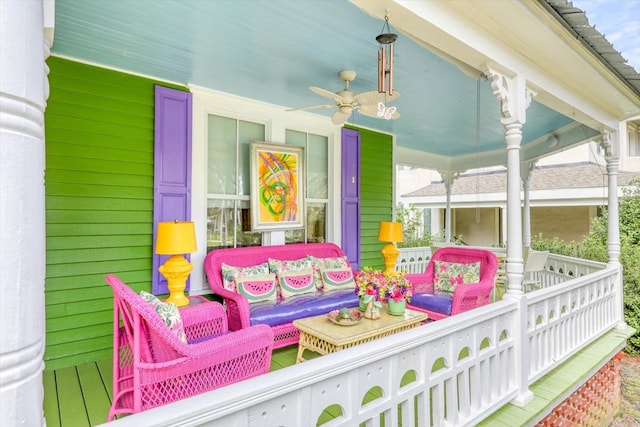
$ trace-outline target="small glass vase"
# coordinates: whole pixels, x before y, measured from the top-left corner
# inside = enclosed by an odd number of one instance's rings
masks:
[[[393,299],[389,299],[388,304],[388,313],[391,315],[399,316],[405,314],[406,306],[406,300],[402,299],[398,301],[394,301]]]

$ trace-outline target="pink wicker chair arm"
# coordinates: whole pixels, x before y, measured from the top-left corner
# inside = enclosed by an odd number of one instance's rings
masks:
[[[274,342],[274,334],[270,327],[266,325],[256,325],[254,326],[220,336],[213,339],[207,340],[194,344],[185,345],[186,349],[186,355],[191,358],[209,357],[225,359],[237,357],[257,349],[268,349],[270,353]]]
[[[226,333],[228,329],[226,313],[223,306],[217,302],[209,301],[181,308],[180,312],[186,334],[189,342],[202,339],[202,338],[220,335]]]
[[[432,281],[428,275],[424,273],[414,273],[410,274],[406,274],[405,277],[412,285],[413,287],[412,293],[433,293],[433,285]]]
[[[215,292],[224,299],[226,307],[226,311],[228,322],[228,327],[230,331],[233,331],[245,328],[250,326],[250,307],[247,299],[242,295],[223,289],[219,289]]]

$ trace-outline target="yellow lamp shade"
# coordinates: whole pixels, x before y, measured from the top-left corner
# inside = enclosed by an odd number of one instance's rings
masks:
[[[158,223],[156,238],[156,248],[155,253],[162,255],[169,255],[189,253],[195,252],[197,249],[194,222],[181,222],[176,220],[172,222],[162,222]]]
[[[397,222],[380,222],[379,228],[378,239],[379,241],[390,242],[403,242],[402,224]]]

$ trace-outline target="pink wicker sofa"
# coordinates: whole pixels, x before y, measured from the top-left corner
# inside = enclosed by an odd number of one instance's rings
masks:
[[[228,333],[225,311],[221,304],[198,297],[191,297],[197,301],[178,310],[184,326],[179,329],[187,335],[185,344],[151,305],[114,275],[106,275],[106,281],[114,291],[113,346],[113,396],[108,421],[120,414],[135,413],[269,372],[273,345],[273,332],[268,326],[260,325]]]
[[[418,274],[407,274],[406,278],[411,282],[414,288],[409,308],[427,313],[430,320],[436,320],[467,311],[471,309],[485,305],[490,302],[490,295],[495,285],[495,280],[498,267],[497,257],[489,250],[474,249],[457,246],[442,247],[433,254],[424,273]],[[468,264],[480,262],[479,282],[458,285],[452,294],[443,293],[439,294],[434,293],[434,273],[435,261],[442,261],[450,263]]]
[[[249,303],[246,297],[235,292],[230,291],[223,286],[222,263],[238,267],[247,267],[267,262],[269,258],[283,260],[297,260],[310,255],[318,258],[339,257],[346,256],[341,248],[331,243],[310,243],[306,244],[293,244],[269,246],[214,249],[205,257],[205,270],[208,282],[213,292],[221,297],[226,302],[229,330],[239,330],[253,325],[266,324],[272,328],[275,336],[274,349],[297,343],[299,339],[299,330],[292,325],[293,320],[323,314],[342,307],[354,307],[358,305],[358,298],[353,289],[347,290],[318,291],[314,293],[298,295],[282,300]]]

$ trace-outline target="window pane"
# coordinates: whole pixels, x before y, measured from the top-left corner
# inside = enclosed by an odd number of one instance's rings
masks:
[[[286,244],[297,243],[305,243],[304,230],[305,229],[295,229],[293,230],[286,230],[285,235],[285,242]]]
[[[307,198],[326,199],[328,196],[328,138],[324,136],[309,134],[306,152],[307,156]]]
[[[326,204],[322,203],[309,203],[307,206],[307,243],[320,243],[326,241]]]
[[[218,194],[235,194],[237,177],[236,168],[236,143],[237,139],[236,128],[236,120],[213,115],[208,115],[208,161],[207,192]]]
[[[234,247],[234,233],[233,208],[234,202],[229,200],[208,200],[207,211],[207,252],[213,249],[228,247]]]
[[[216,200],[208,199],[207,216],[207,251],[218,248],[248,246],[260,246],[262,243],[262,233],[252,233],[249,212],[249,201]],[[238,209],[233,209],[237,203]]]
[[[251,141],[265,141],[265,127],[263,124],[253,123],[245,121],[239,121],[239,136],[238,140],[239,144],[239,163],[238,167],[239,195],[250,195],[250,145]]]
[[[286,130],[285,139],[285,143],[291,145],[306,148],[307,133],[291,130]]]
[[[237,224],[238,224],[237,231],[237,247],[250,246],[262,246],[262,232],[251,232],[250,205],[250,201],[238,201],[239,206]]]

